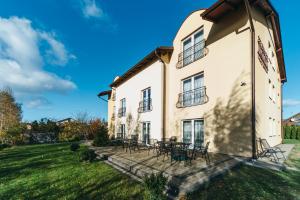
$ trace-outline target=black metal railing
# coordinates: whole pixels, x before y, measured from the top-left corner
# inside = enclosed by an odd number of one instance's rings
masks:
[[[179,108],[192,106],[196,105],[200,105],[205,103],[208,101],[208,97],[206,93],[206,88],[205,86],[196,89],[184,92],[179,94],[178,102],[177,103],[177,107]]]
[[[140,113],[152,111],[152,100],[151,98],[149,99],[144,99],[144,100],[139,102],[139,106],[138,111]]]
[[[205,46],[205,40],[203,40],[195,44],[189,48],[180,53],[178,57],[178,62],[176,67],[178,68],[178,69],[183,67],[202,58],[206,55],[207,55],[208,51],[206,47]]]
[[[119,118],[120,117],[124,117],[126,114],[126,107],[123,107],[119,108],[118,113]]]

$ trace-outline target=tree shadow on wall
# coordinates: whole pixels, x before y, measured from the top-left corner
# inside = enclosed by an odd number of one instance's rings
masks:
[[[235,155],[251,157],[252,149],[251,118],[251,87],[250,82],[243,86],[241,83],[242,81],[249,80],[249,74],[242,73],[239,78],[235,81],[228,100],[224,100],[223,98],[218,98],[213,108],[203,115],[206,121],[205,126],[205,134],[208,139],[210,135],[213,134],[213,141],[211,141],[216,149],[214,151],[231,155]]]

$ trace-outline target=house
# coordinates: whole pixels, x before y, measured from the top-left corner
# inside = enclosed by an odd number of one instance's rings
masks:
[[[99,96],[108,95],[108,119],[110,134],[128,136],[135,133],[139,134],[140,139],[147,143],[150,138],[156,139],[167,138],[175,136],[179,139],[187,142],[204,144],[210,140],[209,151],[248,157],[256,157],[257,151],[257,138],[266,138],[272,146],[282,143],[282,85],[287,81],[284,60],[279,19],[278,13],[268,0],[220,0],[208,8],[194,11],[185,19],[174,38],[172,47],[158,47],[151,52],[124,74],[117,78],[110,84],[111,90],[99,94]]]
[[[283,121],[283,126],[300,126],[300,113],[298,113],[284,120]]]
[[[63,125],[70,122],[75,121],[71,118],[64,118],[66,119],[59,120],[55,123],[60,126],[61,125]]]

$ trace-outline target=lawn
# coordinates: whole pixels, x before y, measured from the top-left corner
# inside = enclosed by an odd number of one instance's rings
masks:
[[[213,181],[201,189],[189,195],[189,199],[236,199],[240,200],[247,199],[259,199],[263,200],[267,199],[274,200],[290,200],[300,199],[300,141],[294,140],[289,140],[284,143],[291,143],[296,145],[286,164],[290,167],[294,168],[294,170],[288,170],[280,172],[247,166],[243,166],[236,170],[230,172],[224,176],[217,178]]]
[[[144,188],[141,184],[134,181],[123,175],[108,165],[100,161],[92,163],[84,163],[79,161],[78,154],[69,150],[69,144],[54,144],[50,145],[38,145],[14,147],[0,151],[0,199],[97,199],[143,199],[145,193]],[[295,143],[296,145],[287,162],[288,166],[294,169],[280,172],[247,166],[243,166],[238,169],[232,171],[222,177],[217,178],[201,189],[189,195],[188,199],[272,199],[270,200],[282,199],[286,200],[293,199],[300,199],[300,141],[284,141],[287,143]]]
[[[111,167],[100,161],[92,163],[79,162],[78,153],[71,152],[69,149],[69,144],[52,144],[50,145],[37,145],[13,147],[0,151],[0,199],[90,199],[143,199],[144,190],[140,183],[135,182],[126,176],[121,174]]]

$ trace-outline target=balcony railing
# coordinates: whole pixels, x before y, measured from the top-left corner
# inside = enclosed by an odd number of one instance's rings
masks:
[[[118,113],[118,117],[124,117],[126,114],[126,107],[121,107],[120,109],[119,107]]]
[[[140,113],[152,111],[152,99],[144,99],[143,101],[139,102],[139,106],[138,111]]]
[[[205,46],[205,40],[203,40],[195,44],[189,48],[180,53],[178,57],[178,62],[176,67],[179,69],[193,62],[202,58],[206,55],[207,55],[208,51],[206,47]]]
[[[178,101],[176,106],[179,108],[187,107],[191,106],[200,105],[205,103],[208,101],[208,97],[206,93],[206,87],[202,87],[200,88],[199,88],[181,93],[179,95]]]

